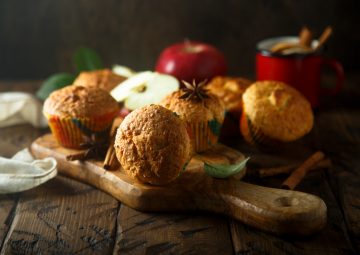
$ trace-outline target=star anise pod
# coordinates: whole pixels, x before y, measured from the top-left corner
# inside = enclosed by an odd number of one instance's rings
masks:
[[[108,138],[102,134],[100,134],[92,133],[90,137],[89,136],[85,136],[85,142],[81,144],[80,145],[80,149],[84,149],[81,153],[67,155],[66,159],[69,161],[78,160],[85,161],[83,160],[94,159],[103,159],[109,145],[108,140]]]
[[[207,90],[203,87],[206,85],[207,81],[208,80],[203,80],[202,82],[198,83],[194,82],[196,81],[194,79],[192,84],[191,84],[185,81],[182,81],[185,86],[186,87],[181,90],[185,93],[183,95],[178,98],[180,99],[184,99],[189,100],[193,99],[198,100],[203,100],[210,97],[207,94]]]

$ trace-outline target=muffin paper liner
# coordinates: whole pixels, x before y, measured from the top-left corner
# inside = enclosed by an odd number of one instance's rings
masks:
[[[226,111],[225,114],[224,122],[223,122],[220,135],[220,140],[223,139],[227,139],[225,140],[231,139],[240,135],[239,125],[241,114],[239,111]]]
[[[262,130],[252,123],[246,114],[245,115],[244,111],[241,117],[241,122],[240,124],[241,132],[247,142],[253,145],[271,146],[275,146],[281,144],[278,141],[269,137],[262,132]]]
[[[51,131],[58,143],[64,147],[68,148],[79,149],[81,144],[85,142],[86,137],[90,137],[94,133],[100,134],[108,131],[112,124],[113,120],[117,115],[117,111],[89,118],[84,118],[62,117],[54,115],[44,113],[48,121]]]
[[[209,121],[204,121],[187,123],[187,128],[190,139],[192,143],[193,149],[196,152],[200,152],[204,151],[208,149],[212,146],[217,143],[220,133],[222,123],[220,123],[215,119],[213,119]]]

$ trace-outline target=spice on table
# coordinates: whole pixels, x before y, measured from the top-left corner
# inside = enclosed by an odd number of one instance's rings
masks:
[[[101,134],[92,133],[90,136],[86,136],[86,140],[84,143],[80,144],[80,148],[85,150],[80,152],[72,154],[70,154],[66,156],[66,160],[71,161],[78,160],[82,161],[90,159],[100,159],[104,158],[106,150],[108,146],[108,139],[107,135]]]
[[[285,180],[281,186],[281,188],[286,189],[293,190],[301,181],[311,169],[312,168],[322,160],[323,160],[325,156],[323,152],[319,151],[318,151],[313,154],[303,163]]]

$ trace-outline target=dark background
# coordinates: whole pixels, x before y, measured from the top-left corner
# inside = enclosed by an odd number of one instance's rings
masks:
[[[334,35],[328,45],[326,55],[340,60],[348,71],[359,70],[360,20],[360,1],[332,0],[293,1],[287,0],[255,0],[251,1],[237,0],[208,1],[203,0],[62,0],[0,0],[0,79],[43,79],[55,72],[64,71],[73,71],[71,60],[72,53],[80,46],[92,47],[100,54],[106,66],[110,66],[115,63],[126,65],[136,70],[153,69],[158,55],[165,46],[187,38],[211,43],[223,51],[228,61],[230,75],[252,76],[254,72],[254,54],[256,42],[265,38],[283,35],[296,35],[303,25],[309,26],[318,36],[327,25],[333,25]]]

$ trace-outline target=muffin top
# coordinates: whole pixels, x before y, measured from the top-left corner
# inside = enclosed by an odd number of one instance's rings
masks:
[[[54,91],[45,101],[43,110],[45,113],[65,117],[91,117],[100,115],[116,111],[119,109],[116,101],[109,93],[102,89],[93,87],[87,87],[72,85],[73,86],[68,86],[58,90]]]
[[[161,105],[170,110],[174,112],[180,116],[180,118],[188,122],[193,122],[205,120],[206,121],[210,120],[215,119],[220,123],[222,123],[224,118],[224,112],[225,110],[223,105],[219,98],[215,96],[210,93],[207,93],[208,97],[201,100],[193,99],[179,99],[184,93],[181,89],[167,96],[161,103]]]
[[[309,102],[305,99],[303,95],[293,88],[285,83],[274,81],[261,81],[253,83],[243,94],[243,104],[245,113],[254,126],[260,128],[263,133],[270,138],[277,139],[286,142],[294,141],[295,140],[310,132],[313,125],[313,113]]]
[[[213,94],[220,98],[224,104],[226,111],[240,111],[242,108],[242,96],[245,90],[251,85],[252,81],[244,78],[238,77],[233,77],[217,76],[212,79],[205,87]]]
[[[159,105],[149,105],[131,112],[123,121],[117,131],[115,142],[116,155],[125,171],[129,175],[142,182],[158,185],[166,184],[177,178],[190,158],[190,140],[184,122],[175,114],[171,111]]]
[[[120,76],[108,69],[104,69],[100,70],[88,71],[81,72],[75,80],[73,84],[76,85],[89,86],[101,88],[109,92],[119,84],[124,81],[127,77]]]

